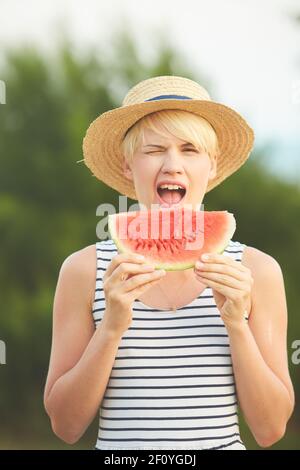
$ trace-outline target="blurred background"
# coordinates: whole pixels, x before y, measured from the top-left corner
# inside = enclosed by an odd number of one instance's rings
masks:
[[[208,194],[204,200],[205,210],[228,210],[236,215],[237,229],[233,239],[257,248],[273,256],[280,264],[284,275],[289,315],[287,350],[290,371],[296,394],[296,407],[284,438],[268,449],[300,449],[300,360],[292,344],[300,338],[300,266],[300,5],[298,0],[243,0],[188,0],[183,4],[178,0],[165,0],[159,3],[133,0],[101,2],[95,0],[7,1],[0,1],[0,283],[1,292],[0,339],[6,346],[6,364],[0,364],[0,449],[92,449],[96,441],[98,415],[80,442],[72,446],[65,444],[54,435],[43,407],[43,396],[51,345],[53,299],[60,266],[68,255],[96,241],[97,205],[107,201],[118,207],[118,194],[94,178],[84,164],[76,162],[82,159],[82,140],[91,121],[103,112],[120,105],[128,89],[139,81],[154,76],[172,74],[192,78],[207,88],[212,98],[234,108],[246,118],[256,134],[255,148],[246,164],[234,175]],[[259,449],[241,416],[241,434],[248,449]]]

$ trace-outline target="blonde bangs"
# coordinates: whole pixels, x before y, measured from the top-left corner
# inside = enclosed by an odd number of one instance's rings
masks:
[[[178,138],[191,143],[201,152],[203,151],[208,154],[210,158],[217,158],[219,154],[219,149],[217,136],[212,126],[206,119],[188,111],[180,110],[161,110],[147,115],[142,118],[127,131],[122,143],[122,152],[127,162],[131,162],[134,154],[142,144],[144,140],[144,129],[148,128],[160,135],[168,138],[170,133]]]

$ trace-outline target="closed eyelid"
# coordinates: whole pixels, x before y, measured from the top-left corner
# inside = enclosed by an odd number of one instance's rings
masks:
[[[150,147],[160,149],[165,149],[167,148],[162,145],[158,144],[146,144],[148,145],[144,145],[144,148]],[[192,148],[196,148],[192,143],[188,142],[180,145],[181,148],[191,147]]]
[[[198,149],[194,148],[184,148],[180,150],[185,151],[193,151],[198,152]],[[146,151],[151,152],[159,152],[164,150],[166,149],[149,149]]]

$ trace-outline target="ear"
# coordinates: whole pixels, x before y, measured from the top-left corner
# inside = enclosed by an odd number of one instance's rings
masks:
[[[217,172],[217,159],[215,155],[214,157],[210,159],[211,163],[211,167],[209,177],[210,180],[214,178],[216,176]]]
[[[123,172],[125,177],[130,180],[133,181],[133,178],[132,171],[128,163],[124,157],[123,160]]]

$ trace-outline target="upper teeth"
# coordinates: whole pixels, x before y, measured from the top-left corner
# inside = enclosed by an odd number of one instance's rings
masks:
[[[178,185],[167,184],[163,184],[158,187],[161,189],[168,189],[172,190],[179,189],[184,189],[184,188]]]

